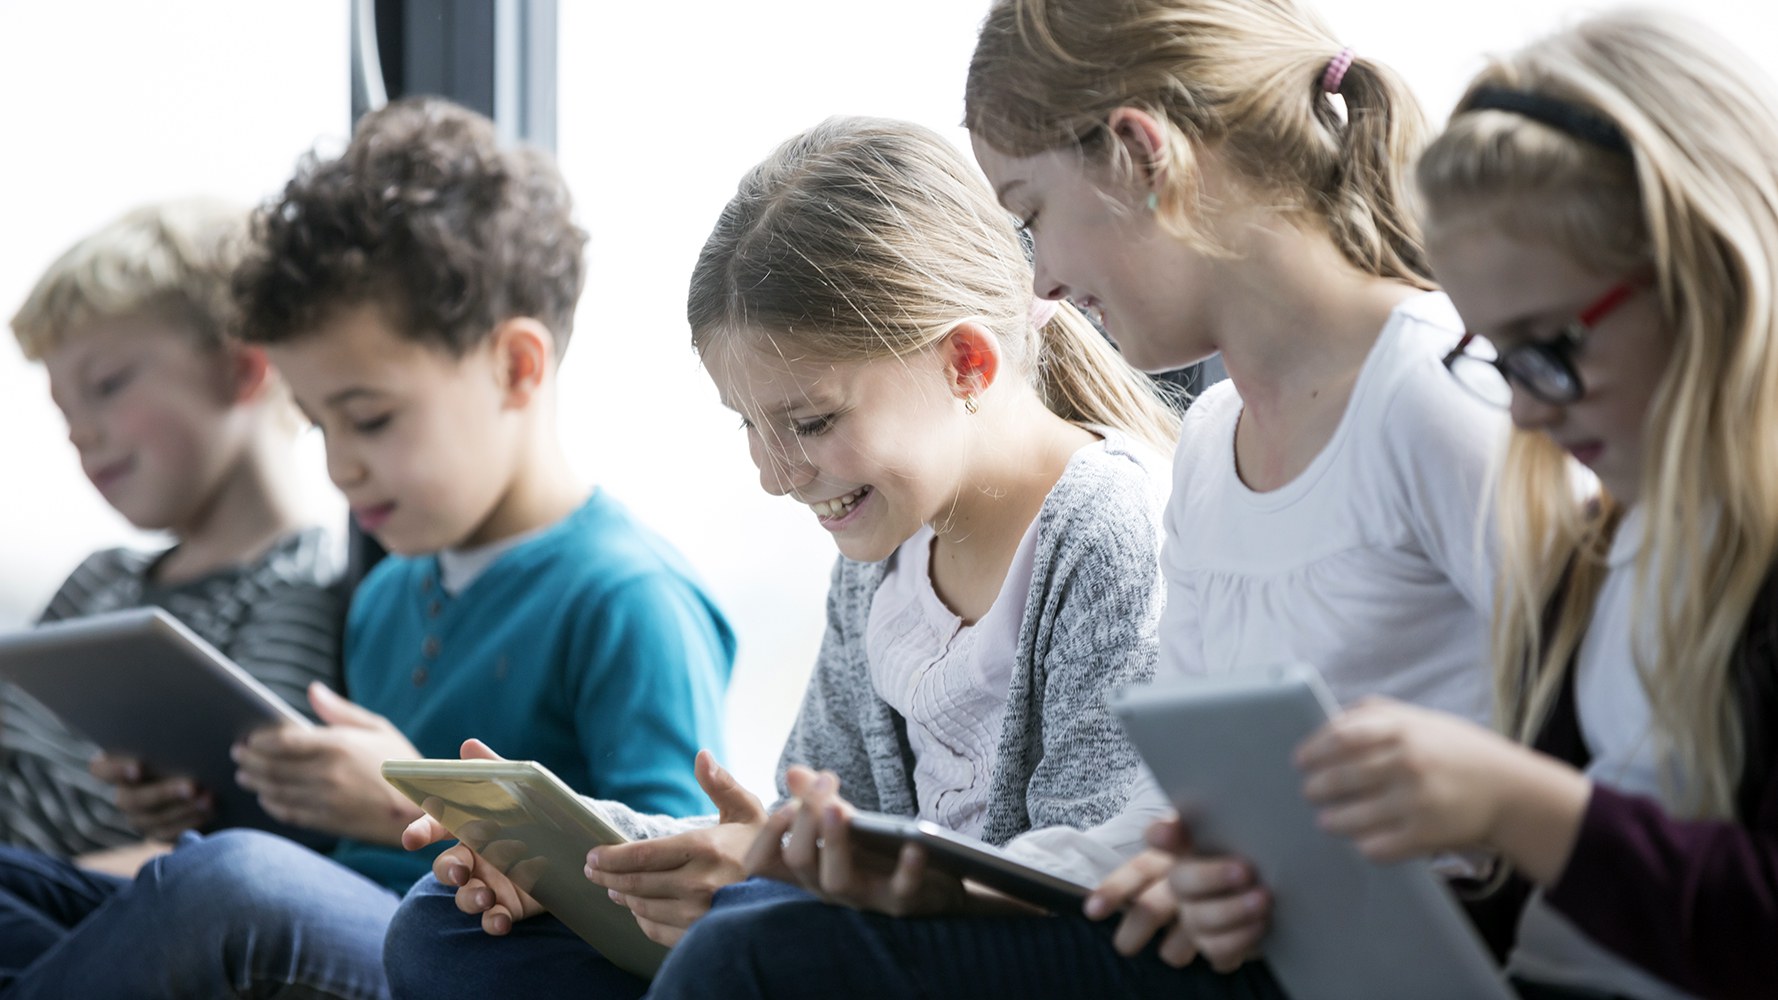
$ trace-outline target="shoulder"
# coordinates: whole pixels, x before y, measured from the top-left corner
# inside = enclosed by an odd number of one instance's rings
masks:
[[[710,601],[706,586],[673,544],[638,519],[602,487],[580,508],[533,543],[531,553],[520,557],[512,568],[526,575],[527,589],[572,596],[591,607],[628,596],[671,590],[693,595],[700,601]]]
[[[1083,448],[1073,457],[1044,502],[1039,514],[1040,548],[1046,535],[1052,545],[1077,544],[1106,535],[1123,534],[1145,525],[1158,525],[1161,508],[1164,504],[1168,457],[1119,433],[1107,432],[1102,441]]]
[[[1462,337],[1463,325],[1445,295],[1430,292],[1400,305],[1386,335],[1390,339],[1374,363],[1376,380],[1374,405],[1367,407],[1380,433],[1372,439],[1385,444],[1393,454],[1408,455],[1429,450],[1459,461],[1466,455],[1483,459],[1491,458],[1505,443],[1508,426],[1508,413],[1479,399],[1445,369],[1444,359]]]

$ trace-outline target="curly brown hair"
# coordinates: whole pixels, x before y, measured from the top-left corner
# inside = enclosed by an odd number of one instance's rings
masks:
[[[308,153],[279,198],[257,211],[253,223],[253,247],[233,282],[248,341],[284,343],[313,333],[337,310],[371,303],[383,309],[400,335],[460,357],[485,339],[500,322],[517,316],[535,319],[553,331],[558,359],[565,352],[584,279],[583,249],[588,235],[573,222],[571,198],[552,157],[538,149],[501,149],[491,120],[438,97],[418,97],[396,101],[363,117],[343,154],[332,160]]]

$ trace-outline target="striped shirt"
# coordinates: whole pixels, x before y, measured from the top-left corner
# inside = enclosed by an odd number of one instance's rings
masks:
[[[39,620],[43,623],[141,606],[158,606],[176,618],[302,712],[310,714],[305,688],[316,679],[338,688],[343,603],[332,587],[340,572],[326,532],[314,527],[286,537],[253,563],[232,567],[175,587],[159,585],[149,579],[150,571],[165,553],[113,548],[90,555],[63,584]],[[66,857],[140,841],[114,804],[112,787],[89,775],[88,763],[99,749],[68,730],[46,708],[10,685],[0,685],[0,842]]]

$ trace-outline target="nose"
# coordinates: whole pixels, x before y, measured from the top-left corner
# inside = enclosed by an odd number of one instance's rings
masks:
[[[329,478],[341,491],[347,491],[361,484],[367,476],[366,466],[353,449],[342,442],[336,437],[324,435],[326,467]]]
[[[1530,431],[1543,431],[1558,425],[1565,413],[1566,406],[1542,400],[1515,382],[1511,387],[1511,400],[1509,411],[1513,423],[1519,428]]]
[[[791,441],[786,448],[781,441],[777,448],[768,443],[760,432],[753,430],[748,433],[750,454],[760,473],[761,486],[766,492],[775,496],[787,495],[815,480],[814,466],[799,442]]]
[[[102,439],[98,421],[78,411],[65,412],[69,439],[77,451],[84,453],[100,443]]]
[[[1039,299],[1054,300],[1062,300],[1068,296],[1069,290],[1065,284],[1055,279],[1051,273],[1044,255],[1040,249],[1034,249],[1033,258],[1033,292]]]

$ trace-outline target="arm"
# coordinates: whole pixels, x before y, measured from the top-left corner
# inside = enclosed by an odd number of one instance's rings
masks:
[[[1767,996],[1778,977],[1778,953],[1770,945],[1778,936],[1778,782],[1767,782],[1756,822],[1675,819],[1649,798],[1621,794],[1599,784],[1592,787],[1567,864],[1546,888],[1547,901],[1600,943],[1651,972],[1691,992],[1711,996]]]

